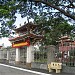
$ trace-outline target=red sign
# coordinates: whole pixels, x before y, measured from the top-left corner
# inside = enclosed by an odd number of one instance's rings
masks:
[[[17,43],[14,44],[13,42],[12,46],[13,48],[17,48],[25,46],[29,46],[30,45],[30,41],[28,39],[27,41],[19,43],[15,44]]]

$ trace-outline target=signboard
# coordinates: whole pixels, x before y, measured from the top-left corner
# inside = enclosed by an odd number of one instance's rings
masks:
[[[12,46],[13,48],[17,48],[25,46],[29,46],[30,44],[30,43],[27,39],[27,41],[19,43],[15,44],[17,43],[14,44],[13,42]]]

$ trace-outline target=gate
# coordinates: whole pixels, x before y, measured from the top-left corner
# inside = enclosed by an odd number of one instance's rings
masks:
[[[26,52],[27,54],[26,50],[27,52],[27,47],[25,46],[23,47],[21,47],[20,50],[20,58],[21,64],[26,64]]]

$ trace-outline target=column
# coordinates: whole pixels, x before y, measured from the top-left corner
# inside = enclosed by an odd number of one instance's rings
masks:
[[[8,50],[7,51],[7,60],[11,59],[10,58],[10,54]]]
[[[28,68],[31,68],[31,63],[33,59],[32,53],[33,47],[32,45],[31,45],[27,47],[27,53],[26,64]]]
[[[3,50],[0,50],[0,62],[3,63],[4,61],[4,57]]]
[[[16,48],[16,61],[15,59],[17,65],[18,64],[20,63],[20,49],[18,48]]]
[[[47,64],[51,64],[50,63],[55,61],[55,51],[56,47],[53,45],[51,45],[47,47],[48,52],[47,53]]]

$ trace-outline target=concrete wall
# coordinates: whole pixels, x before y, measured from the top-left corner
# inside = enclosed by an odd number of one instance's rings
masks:
[[[47,70],[47,64],[37,63],[33,63],[35,62],[31,63],[31,67],[34,68],[43,69]]]
[[[75,73],[75,67],[63,66],[62,68],[62,72],[69,73]]]
[[[33,68],[43,69],[48,70],[47,65],[48,64],[36,63],[32,63],[31,66]],[[75,74],[75,67],[63,66],[62,67],[62,72],[69,73],[71,73]]]

